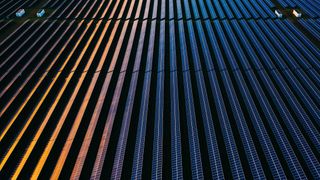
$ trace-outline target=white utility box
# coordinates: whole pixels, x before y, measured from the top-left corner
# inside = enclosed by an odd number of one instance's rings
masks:
[[[25,10],[23,9],[19,9],[16,13],[17,18],[18,17],[22,17],[25,13]]]
[[[302,16],[301,12],[297,10],[293,10],[293,15],[296,17],[300,18]]]
[[[40,9],[37,13],[37,17],[43,17],[45,14],[45,10],[44,9]]]
[[[283,16],[283,15],[280,10],[275,10],[275,13],[278,18],[282,18]]]

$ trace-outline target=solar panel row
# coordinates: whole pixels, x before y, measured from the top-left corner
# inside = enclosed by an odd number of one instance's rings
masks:
[[[0,17],[5,17],[10,18],[15,17],[15,13],[18,9],[23,8],[31,10],[35,8],[42,9],[47,9],[49,13],[48,17],[53,19],[68,18],[72,19],[77,18],[84,18],[95,19],[99,18],[108,19],[180,19],[196,19],[201,18],[210,19],[214,19],[218,18],[223,19],[228,18],[245,19],[253,18],[257,19],[262,18],[276,18],[272,10],[275,6],[270,0],[256,1],[249,0],[235,1],[228,0],[214,1],[210,0],[202,1],[195,1],[181,0],[177,1],[167,0],[126,1],[128,0],[120,1],[85,1],[87,0],[73,1],[60,0],[56,1],[47,1],[39,5],[37,1],[14,1],[12,0],[0,2]],[[97,11],[98,8],[101,11]]]

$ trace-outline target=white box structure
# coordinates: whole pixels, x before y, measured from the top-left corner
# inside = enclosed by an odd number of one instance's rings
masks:
[[[293,15],[298,18],[300,18],[302,16],[301,12],[300,12],[297,10],[293,10]]]
[[[283,14],[279,11],[281,10],[275,10],[275,13],[278,18],[282,18],[283,16]]]
[[[23,9],[19,9],[16,13],[17,18],[18,17],[22,17],[25,13],[25,10]]]
[[[40,9],[37,13],[37,17],[43,17],[45,13],[45,10],[44,9]]]

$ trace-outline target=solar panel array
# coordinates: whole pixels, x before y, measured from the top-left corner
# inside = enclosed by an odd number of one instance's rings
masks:
[[[278,2],[282,7],[283,8],[298,8],[302,10],[306,13],[306,15],[310,16],[312,18],[319,18],[320,12],[320,1],[316,0],[311,1],[307,1],[291,0],[278,0]]]
[[[320,36],[319,1],[275,0],[243,0],[239,1],[225,0],[195,0],[141,0],[137,1],[117,0],[89,0],[69,1],[63,0],[7,1],[1,0],[0,8],[0,176],[4,178],[58,178],[167,179],[191,178],[196,179],[243,179],[247,178],[264,179],[320,179]],[[299,20],[289,16],[278,20],[273,11],[281,8],[299,8],[305,16]],[[46,18],[35,18],[31,13],[37,8],[46,8]],[[27,8],[27,16],[19,20],[14,17],[14,10]]]

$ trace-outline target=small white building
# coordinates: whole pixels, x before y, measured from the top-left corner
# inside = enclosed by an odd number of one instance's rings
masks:
[[[293,10],[293,15],[298,18],[300,18],[302,16],[301,12],[300,12],[297,10]]]
[[[19,9],[16,13],[16,17],[20,17],[24,16],[25,12],[25,10],[23,9]]]
[[[275,10],[275,13],[278,18],[282,18],[283,16],[283,15],[280,10]]]
[[[40,9],[37,13],[37,17],[43,17],[45,14],[45,10],[44,9]]]

